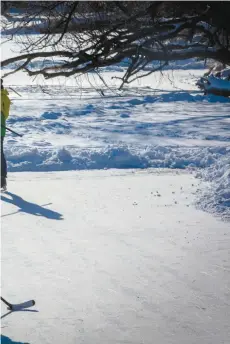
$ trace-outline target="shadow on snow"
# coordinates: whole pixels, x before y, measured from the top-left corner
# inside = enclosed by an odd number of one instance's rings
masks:
[[[3,335],[1,335],[1,344],[30,344],[27,342],[20,342],[12,340],[10,338]]]
[[[1,196],[2,201],[13,204],[19,208],[19,210],[13,213],[3,215],[0,217],[6,217],[4,216],[12,215],[17,213],[22,212],[33,215],[40,216],[50,219],[58,220],[62,220],[63,218],[62,214],[61,214],[57,212],[46,208],[42,205],[41,206],[39,205],[25,200],[21,197],[15,194],[10,192],[6,192],[5,194]],[[6,197],[5,195],[9,195],[11,198]],[[45,204],[47,205],[51,204],[50,202],[49,204]]]

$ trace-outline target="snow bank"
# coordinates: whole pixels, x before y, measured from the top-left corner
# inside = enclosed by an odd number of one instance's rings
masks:
[[[204,90],[205,94],[210,94],[210,93],[227,97],[230,97],[230,68],[227,68],[223,70],[210,75],[202,77],[197,81],[197,85],[200,89]]]
[[[111,146],[99,148],[93,148],[77,149],[73,147],[57,148],[32,148],[8,147],[6,151],[9,167],[9,171],[55,171],[105,169],[125,169],[164,168],[187,169],[196,170],[198,167],[200,170],[197,176],[207,183],[199,199],[198,204],[202,209],[220,214],[226,218],[230,218],[230,148],[226,147],[194,147],[196,148],[155,146],[141,148],[122,145],[123,146]]]
[[[225,80],[217,78],[211,75],[212,76],[208,77],[208,81],[211,83],[206,86],[207,90],[209,91],[213,89],[218,89],[225,90],[230,92],[230,82],[229,80]]]
[[[14,172],[19,171],[59,171],[93,169],[105,169],[116,168],[120,169],[127,168],[135,168],[139,169],[148,168],[175,168],[179,169],[192,168],[202,168],[209,167],[217,161],[221,157],[230,154],[230,150],[225,147],[198,147],[192,148],[176,146],[175,147],[159,146],[154,146],[140,147],[121,145],[122,146],[110,145],[108,147],[94,148],[79,148],[65,146],[61,148],[49,147],[33,148],[29,147],[7,146],[6,150],[6,154],[10,171]]]
[[[227,154],[216,160],[214,164],[198,173],[197,176],[201,178],[207,182],[204,189],[203,188],[202,193],[198,203],[201,208],[207,211],[214,213],[219,214],[225,218],[230,220],[230,148]]]

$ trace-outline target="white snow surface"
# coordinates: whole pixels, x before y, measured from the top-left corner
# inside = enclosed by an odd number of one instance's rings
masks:
[[[10,128],[24,135],[22,139],[10,133],[6,136],[5,149],[10,172],[23,171],[57,171],[120,168],[162,168],[201,169],[197,175],[207,182],[207,193],[197,202],[202,208],[216,213],[227,219],[230,215],[229,204],[229,193],[225,191],[230,188],[229,168],[230,150],[230,100],[223,97],[201,95],[195,85],[198,76],[204,72],[199,70],[181,70],[170,72],[158,73],[139,81],[122,91],[117,91],[118,80],[112,77],[122,75],[115,67],[115,71],[101,73],[110,87],[107,89],[93,72],[86,78],[55,79],[44,82],[39,78],[35,80],[30,79],[23,73],[8,76],[5,83],[9,90],[12,103],[11,114],[7,123]],[[101,91],[105,92],[103,97]]]
[[[187,171],[174,169],[122,170],[110,170],[104,171],[33,172],[10,173],[10,191],[2,195],[2,295],[13,304],[35,298],[36,305],[27,311],[9,312],[2,304],[2,344],[52,344],[100,343],[145,344],[159,343],[164,344],[193,343],[204,344],[229,343],[230,329],[229,285],[230,281],[229,248],[230,233],[229,224],[193,207],[196,195],[203,186],[202,182]]]
[[[200,62],[194,62],[193,68],[190,60],[178,65],[178,70],[157,73],[130,85],[122,91],[117,90],[120,80],[113,77],[121,77],[125,67],[121,64],[100,71],[109,88],[105,87],[99,77],[93,73],[81,78],[61,78],[45,81],[40,77],[31,79],[21,72],[7,77],[4,82],[12,100],[12,109],[7,125],[24,136],[20,138],[8,132],[4,144],[8,165],[8,192],[2,195],[2,247],[2,296],[15,304],[35,298],[36,306],[26,311],[10,313],[2,304],[2,344],[80,343],[89,344],[150,344],[154,342],[162,344],[229,344],[230,332],[230,268],[229,264],[230,174],[230,100],[222,97],[203,95],[194,84],[204,72],[200,67]],[[2,48],[3,59],[17,54],[10,42]],[[33,65],[38,68],[39,61]]]

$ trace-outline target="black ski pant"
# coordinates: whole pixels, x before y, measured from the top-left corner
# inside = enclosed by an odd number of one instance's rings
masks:
[[[4,153],[3,142],[4,144],[4,137],[1,137],[1,178],[6,178],[7,176],[7,165]]]

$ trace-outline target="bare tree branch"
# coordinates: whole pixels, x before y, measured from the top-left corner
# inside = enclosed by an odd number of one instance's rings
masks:
[[[65,25],[62,33],[60,37],[57,41],[56,44],[58,44],[62,39],[66,33],[68,28],[68,26],[72,17],[72,16],[74,13],[77,7],[79,2],[78,1],[74,3],[71,10],[70,11],[66,20],[65,21]]]
[[[6,59],[1,62],[1,66],[4,67],[12,63],[17,62],[21,60],[28,59],[32,60],[33,59],[44,57],[52,57],[57,56],[61,57],[62,56],[69,57],[73,57],[73,54],[67,51],[53,51],[49,52],[39,52],[27,54],[17,56],[12,58]]]
[[[124,84],[139,78],[136,74],[143,71],[140,75],[144,75],[148,66],[148,74],[157,70],[161,70],[175,60],[197,58],[205,60],[212,59],[230,65],[230,22],[227,15],[230,11],[230,2],[219,2],[218,6],[213,2],[199,2],[135,1],[44,1],[33,1],[33,7],[30,1],[3,1],[4,14],[5,18],[3,22],[3,34],[17,41],[22,46],[21,55],[10,58],[1,62],[4,69],[14,62],[16,67],[5,76],[24,69],[30,76],[42,75],[47,79],[60,76],[78,75],[94,71],[98,72],[102,68],[119,63],[127,64],[122,80]],[[41,63],[36,63],[36,68],[31,65],[32,61],[42,59],[55,58],[46,67]],[[11,6],[21,11],[20,18],[10,10]],[[35,32],[41,33],[37,35],[30,35]],[[21,60],[23,64],[17,65]],[[20,31],[24,35],[19,35]]]

